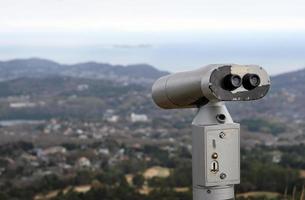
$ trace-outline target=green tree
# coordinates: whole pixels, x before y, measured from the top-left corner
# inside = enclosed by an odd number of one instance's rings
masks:
[[[143,185],[145,181],[145,179],[142,174],[138,174],[134,176],[132,180],[133,186],[134,184],[137,188],[141,188]]]

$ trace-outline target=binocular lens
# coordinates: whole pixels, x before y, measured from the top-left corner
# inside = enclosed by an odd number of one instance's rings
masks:
[[[260,77],[258,75],[254,74],[246,74],[243,78],[243,82],[242,80],[243,84],[242,82],[244,88],[248,90],[251,90],[259,86],[260,84]]]
[[[241,86],[242,82],[242,80],[240,76],[239,75],[231,74],[229,75],[227,75],[224,79],[223,84],[223,88],[227,90],[231,91]]]

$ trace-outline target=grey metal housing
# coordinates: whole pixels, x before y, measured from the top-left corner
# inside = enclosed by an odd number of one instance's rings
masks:
[[[270,85],[270,79],[266,71],[262,67],[255,65],[217,64],[219,65],[210,65],[196,70],[178,73],[162,77],[153,84],[152,91],[152,97],[155,103],[160,107],[166,109],[199,107],[204,105],[211,101],[247,101],[262,98],[268,92]],[[250,73],[256,74],[261,78],[260,84],[258,87],[252,90],[247,90],[242,86],[232,91],[229,91],[222,88],[222,79],[229,74],[236,74],[242,77]]]

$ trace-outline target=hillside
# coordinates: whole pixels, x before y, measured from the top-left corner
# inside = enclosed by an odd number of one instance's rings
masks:
[[[63,65],[52,61],[40,59],[19,59],[5,62],[0,62],[0,79],[3,80],[0,84],[0,96],[4,100],[0,101],[7,104],[9,97],[28,96],[33,101],[56,102],[66,98],[74,97],[77,101],[78,108],[83,108],[85,103],[88,110],[94,110],[98,106],[94,104],[87,104],[88,98],[92,99],[96,99],[103,102],[103,110],[115,107],[117,112],[122,113],[132,110],[144,111],[154,116],[152,113],[161,112],[153,104],[150,98],[150,91],[151,85],[155,79],[168,73],[161,71],[147,64],[122,66],[118,65],[103,64],[92,62],[70,65]],[[251,118],[257,118],[270,119],[283,122],[287,121],[302,122],[305,118],[305,108],[303,105],[305,95],[305,70],[301,70],[272,77],[272,86],[268,95],[261,100],[252,102],[235,103],[227,103],[235,120],[239,120]],[[176,113],[176,111],[162,111],[167,114]],[[36,109],[32,108],[27,111],[29,112]],[[2,112],[1,116],[7,112]],[[43,106],[48,107],[47,103]],[[62,109],[68,112],[67,109]]]
[[[17,59],[8,61],[4,61],[0,62],[0,80],[5,80],[14,79],[22,77],[34,77],[57,76],[68,76],[81,78],[94,79],[98,79],[111,80],[116,82],[139,83],[151,83],[155,79],[163,75],[168,74],[168,72],[160,71],[149,65],[145,64],[139,64],[123,66],[121,65],[112,65],[104,63],[89,62],[85,63],[76,64],[68,65],[60,64],[49,60],[33,58],[31,59]]]
[[[39,78],[28,77],[5,81],[0,82],[0,104],[1,110],[0,115],[0,119],[38,119],[61,118],[88,119],[98,118],[99,119],[103,118],[103,113],[108,109],[113,109],[117,112],[121,112],[121,116],[125,114],[124,110],[132,111],[137,101],[141,102],[143,98],[147,101],[147,88],[138,84],[128,84],[118,83],[110,80],[92,79],[58,76],[47,76],[49,77]],[[125,107],[132,102],[133,106]]]

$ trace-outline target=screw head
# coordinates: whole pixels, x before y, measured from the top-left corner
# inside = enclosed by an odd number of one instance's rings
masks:
[[[220,132],[219,136],[222,140],[224,138],[226,134],[224,132]]]
[[[218,154],[216,152],[212,154],[212,159],[217,159],[218,158]]]
[[[221,173],[220,176],[221,179],[225,179],[227,176],[225,173]]]

